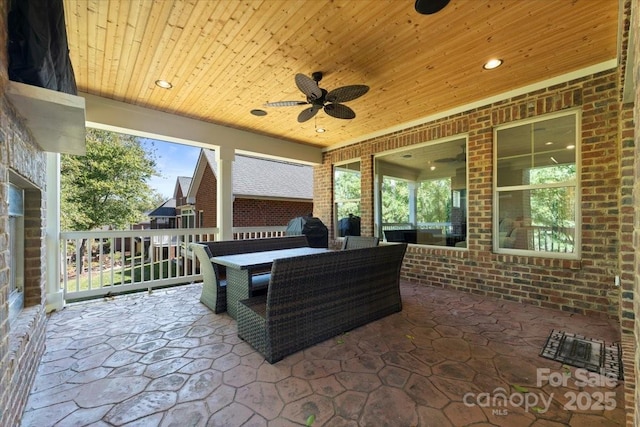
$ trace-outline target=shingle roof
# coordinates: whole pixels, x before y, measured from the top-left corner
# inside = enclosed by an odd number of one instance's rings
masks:
[[[191,177],[180,176],[177,178],[177,182],[180,187],[182,191],[182,195],[185,197],[189,189],[192,179]]]
[[[150,212],[147,216],[152,217],[174,217],[176,214],[176,199],[172,198],[166,201],[155,209]]]
[[[305,165],[241,155],[236,155],[233,167],[233,195],[239,196],[269,197],[303,199],[313,200],[313,167]],[[203,149],[203,153],[217,176],[218,172],[214,151]]]

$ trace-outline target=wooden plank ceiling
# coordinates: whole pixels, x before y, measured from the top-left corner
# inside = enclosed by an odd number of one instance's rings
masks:
[[[294,141],[324,147],[353,140],[520,87],[617,58],[618,0],[452,0],[440,13],[420,16],[414,9],[413,0],[155,0],[64,0],[70,53],[79,90],[115,100]],[[344,103],[357,112],[355,120],[336,119],[321,111],[311,120],[298,124],[297,116],[306,106],[263,108],[265,101],[306,100],[293,81],[296,73],[310,74],[315,71],[325,72],[320,87],[330,90],[344,85],[361,84],[370,86],[370,91],[360,98]],[[494,56],[504,60],[504,66],[492,71],[482,70],[483,63]],[[153,83],[160,78],[173,84],[171,90],[161,89]],[[267,110],[267,116],[257,117],[249,112],[255,108]],[[315,133],[316,126],[328,129],[326,133]]]

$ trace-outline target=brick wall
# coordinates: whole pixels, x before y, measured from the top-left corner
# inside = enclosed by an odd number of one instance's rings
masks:
[[[259,199],[235,198],[233,206],[233,227],[285,226],[290,219],[307,214],[313,210],[313,202],[302,202]],[[217,179],[210,166],[207,164],[203,173],[201,183],[196,193],[195,209],[203,212],[203,223],[200,227],[217,227],[217,219],[216,205],[217,197]]]
[[[635,259],[629,272],[632,277],[632,289],[634,320],[634,339],[626,341],[630,351],[622,355],[633,354],[632,358],[625,357],[625,372],[633,372],[635,376],[630,388],[625,381],[627,396],[627,426],[640,425],[640,387],[636,384],[640,376],[640,258],[640,32],[636,30],[640,27],[640,5],[638,1],[634,0],[633,14],[630,19],[630,24],[635,30],[635,63],[627,63],[627,68],[634,77],[636,89],[634,100],[635,104],[633,109],[634,127],[635,132],[632,145],[630,142],[628,150],[634,153],[633,160],[629,160],[629,164],[633,165],[632,173],[628,179],[632,179],[632,190],[633,222],[631,244]]]
[[[44,351],[45,325],[45,290],[44,209],[44,195],[46,162],[44,155],[33,142],[31,136],[5,96],[8,83],[6,21],[8,9],[8,0],[0,0],[0,47],[0,101],[0,325],[0,426],[19,426],[19,421],[41,357]],[[8,209],[7,196],[10,171],[17,177],[25,190],[24,202],[25,206],[24,218],[25,248],[24,284],[25,308],[13,323],[9,326],[8,317],[9,269],[8,236]]]
[[[233,222],[234,227],[286,226],[291,219],[301,216],[305,216],[313,211],[313,202],[301,202],[270,200],[236,198],[233,205],[233,213],[234,217]]]
[[[618,97],[618,75],[615,69],[503,101],[326,153],[322,166],[315,171],[315,202],[314,213],[327,223],[331,224],[332,163],[359,158],[362,163],[362,194],[370,197],[362,200],[362,221],[363,235],[373,232],[373,154],[456,135],[468,134],[469,185],[468,190],[468,251],[460,251],[444,248],[412,247],[408,250],[402,272],[403,279],[420,284],[451,288],[581,314],[619,316],[619,289],[614,286],[614,275],[619,274],[620,230],[619,202],[620,196],[619,156],[633,156],[628,150],[622,151],[618,143],[620,103]],[[583,243],[581,260],[561,260],[537,257],[525,257],[492,253],[493,130],[496,126],[545,114],[578,107],[582,109],[582,168],[581,172],[582,230]]]
[[[217,227],[217,212],[216,208],[217,192],[217,179],[208,163],[205,167],[201,181],[196,193],[196,200],[195,207],[198,212],[203,210],[203,223],[199,227]]]
[[[44,350],[45,316],[45,279],[46,271],[44,243],[44,192],[39,189],[44,187],[45,156],[32,143],[21,122],[3,96],[0,120],[3,125],[0,131],[0,207],[0,300],[0,336],[2,340],[0,346],[0,410],[0,425],[16,425],[20,416],[37,369],[40,358]],[[14,323],[9,325],[7,320],[8,302],[8,242],[7,233],[8,215],[7,192],[9,177],[9,170],[21,177],[25,189],[24,200],[24,302],[25,308]],[[2,87],[6,87],[6,80]]]

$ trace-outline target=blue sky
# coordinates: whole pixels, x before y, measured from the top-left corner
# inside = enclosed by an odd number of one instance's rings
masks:
[[[176,182],[177,176],[183,176],[192,177],[200,151],[200,147],[195,147],[162,141],[141,138],[142,145],[148,150],[155,150],[156,164],[157,162],[156,170],[161,174],[150,179],[149,184],[167,199],[172,197]]]

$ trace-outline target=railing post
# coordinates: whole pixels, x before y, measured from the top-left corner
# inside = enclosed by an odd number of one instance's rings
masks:
[[[46,226],[45,230],[46,254],[46,312],[63,309],[65,303],[64,298],[64,292],[60,286],[60,272],[62,263],[60,241],[60,153],[46,153],[46,181],[47,185],[46,198]]]

